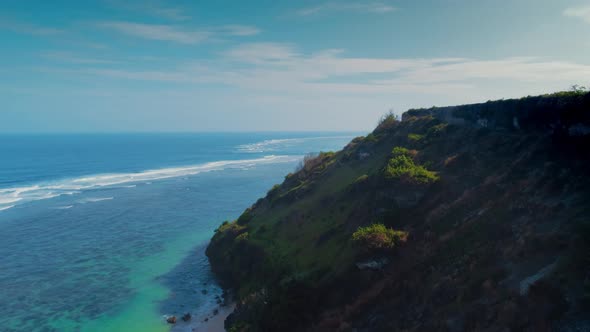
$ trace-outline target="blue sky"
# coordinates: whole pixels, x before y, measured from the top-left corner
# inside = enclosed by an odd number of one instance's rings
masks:
[[[569,0],[325,1],[173,1],[151,0],[45,1],[3,0],[0,5],[0,132],[103,132],[144,131],[371,130],[380,115],[393,108],[398,114],[409,108],[475,102],[562,90],[573,84],[590,85],[590,1]]]

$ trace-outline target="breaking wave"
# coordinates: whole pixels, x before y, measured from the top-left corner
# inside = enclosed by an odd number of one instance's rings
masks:
[[[64,195],[74,195],[86,190],[132,183],[151,183],[151,181],[199,174],[199,173],[229,169],[246,169],[257,165],[298,161],[299,156],[271,155],[255,159],[217,161],[195,165],[179,167],[156,169],[133,173],[98,174],[76,178],[37,184],[23,187],[5,188],[0,188],[0,211],[6,210],[18,205],[33,201],[48,199]],[[87,203],[113,199],[113,197],[102,197],[98,198],[89,198],[78,203]],[[125,188],[132,188],[136,185],[126,185]]]
[[[329,136],[311,137],[295,138],[275,139],[271,139],[253,143],[239,145],[236,149],[240,152],[253,153],[265,153],[282,150],[286,148],[290,147],[310,141],[317,140],[340,139],[350,139],[355,136],[349,135],[347,136]]]

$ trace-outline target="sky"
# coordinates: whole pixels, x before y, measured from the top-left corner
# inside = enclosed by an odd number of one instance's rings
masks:
[[[332,1],[228,0],[202,1],[126,0],[66,1],[1,0],[0,10],[0,133],[262,131],[370,131],[379,117],[390,109],[399,114],[410,108],[451,105],[538,94],[568,89],[574,84],[590,86],[590,0],[464,0]]]

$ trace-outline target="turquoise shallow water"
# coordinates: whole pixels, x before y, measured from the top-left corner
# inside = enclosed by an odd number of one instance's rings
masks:
[[[234,218],[294,168],[300,157],[307,152],[339,149],[351,139],[351,134],[296,134],[204,134],[162,135],[0,136],[0,199],[0,255],[2,262],[0,272],[0,331],[168,331],[163,315],[189,312],[202,317],[216,308],[215,295],[222,294],[210,273],[203,249],[220,221]]]

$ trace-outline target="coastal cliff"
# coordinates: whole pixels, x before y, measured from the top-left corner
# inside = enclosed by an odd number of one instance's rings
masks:
[[[528,330],[533,331],[590,329],[590,162],[590,93],[564,92],[549,95],[460,106],[411,110],[403,114],[401,122],[394,115],[385,116],[370,135],[355,138],[341,151],[308,156],[296,172],[286,176],[283,183],[274,187],[233,222],[224,222],[217,230],[207,250],[212,268],[224,287],[233,289],[237,303],[235,311],[226,321],[228,331],[476,331]]]

